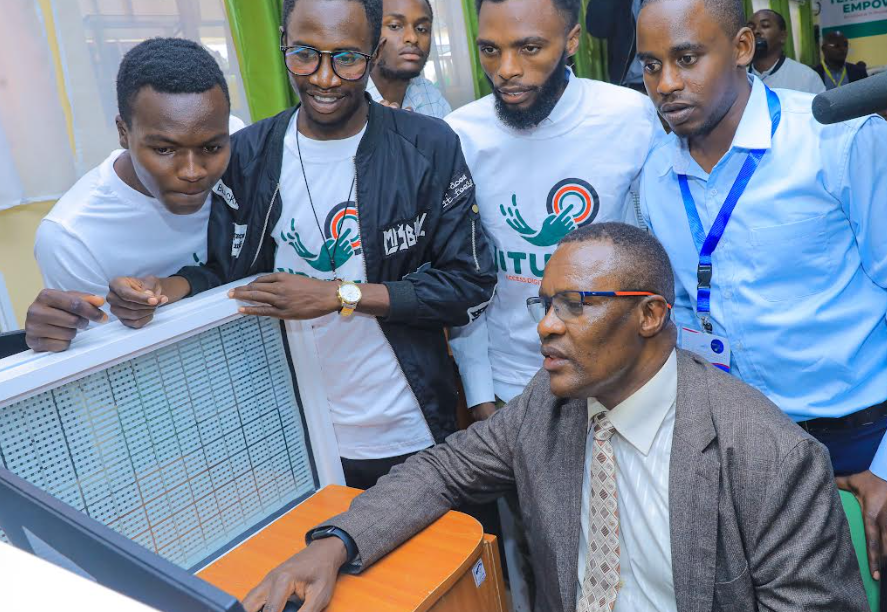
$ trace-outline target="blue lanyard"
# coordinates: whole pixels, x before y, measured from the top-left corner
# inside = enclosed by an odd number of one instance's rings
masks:
[[[712,327],[709,321],[711,285],[713,273],[711,256],[716,249],[737,204],[765,153],[766,149],[755,149],[750,151],[726,199],[712,225],[710,232],[706,235],[689,187],[687,176],[683,174],[678,174],[678,179],[683,201],[694,242],[699,256],[697,271],[697,315],[702,321],[705,331],[711,333]],[[781,120],[781,106],[777,95],[769,88],[765,86],[771,122],[771,138],[775,133]]]

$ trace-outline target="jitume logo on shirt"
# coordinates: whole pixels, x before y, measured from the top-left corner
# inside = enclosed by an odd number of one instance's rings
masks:
[[[594,221],[600,211],[600,199],[595,189],[586,181],[576,178],[569,178],[560,181],[550,190],[546,204],[548,215],[543,221],[541,228],[536,229],[526,222],[519,208],[517,194],[512,195],[511,205],[500,205],[499,209],[509,227],[517,233],[526,242],[536,247],[548,249],[557,245],[562,238],[575,229],[588,225]],[[536,252],[510,251],[504,252],[496,248],[496,258],[499,270],[505,273],[507,280],[535,284],[539,284],[551,253],[541,254]]]
[[[357,209],[354,202],[343,202],[334,207],[327,217],[323,228],[325,241],[319,253],[315,253],[306,246],[300,234],[296,229],[295,219],[291,219],[290,231],[281,231],[280,238],[282,243],[290,245],[297,255],[316,271],[326,273],[342,267],[350,260],[352,256],[361,254],[361,243]]]

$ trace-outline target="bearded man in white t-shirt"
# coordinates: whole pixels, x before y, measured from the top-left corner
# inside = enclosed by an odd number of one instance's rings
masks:
[[[546,264],[560,239],[573,229],[595,222],[614,221],[636,222],[636,213],[628,194],[653,143],[662,132],[655,109],[645,96],[629,89],[575,76],[566,66],[568,58],[577,52],[582,34],[579,23],[580,0],[480,0],[477,51],[494,93],[454,112],[445,119],[459,135],[467,163],[477,183],[477,199],[483,224],[494,245],[498,272],[498,291],[487,311],[468,327],[452,330],[451,343],[465,387],[467,402],[477,420],[489,417],[495,409],[496,398],[506,402],[519,395],[542,365],[539,339],[525,306],[526,299],[537,295]]]
[[[185,39],[157,38],[142,42],[126,54],[118,71],[117,86],[119,113],[116,119],[121,149],[113,151],[103,163],[80,179],[56,204],[37,229],[35,253],[46,287],[29,309],[26,322],[27,344],[36,351],[66,351],[77,330],[108,318],[101,309],[113,278],[124,275],[169,275],[183,266],[206,261],[207,243],[206,237],[212,189],[226,168],[230,157],[229,134],[244,124],[230,114],[230,101],[226,80],[214,58],[199,44]],[[162,297],[175,290],[174,286],[162,288],[156,279],[136,288]]]

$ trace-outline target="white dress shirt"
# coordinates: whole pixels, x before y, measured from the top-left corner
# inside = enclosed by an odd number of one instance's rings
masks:
[[[674,427],[677,384],[677,354],[673,352],[658,373],[640,389],[609,412],[609,418],[616,431],[611,440],[616,461],[617,498],[619,518],[620,585],[614,612],[676,612],[670,541],[669,496],[669,468]],[[579,546],[577,601],[585,573],[591,489],[589,476],[593,457],[593,431],[589,428],[586,444],[585,465],[582,494],[581,525],[582,535]],[[593,416],[607,409],[591,397],[588,401],[589,426]]]

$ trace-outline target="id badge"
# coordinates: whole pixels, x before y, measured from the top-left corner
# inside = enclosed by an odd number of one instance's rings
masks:
[[[680,327],[680,347],[703,357],[715,366],[726,372],[730,373],[731,352],[729,340],[725,337],[707,333],[685,327]]]

